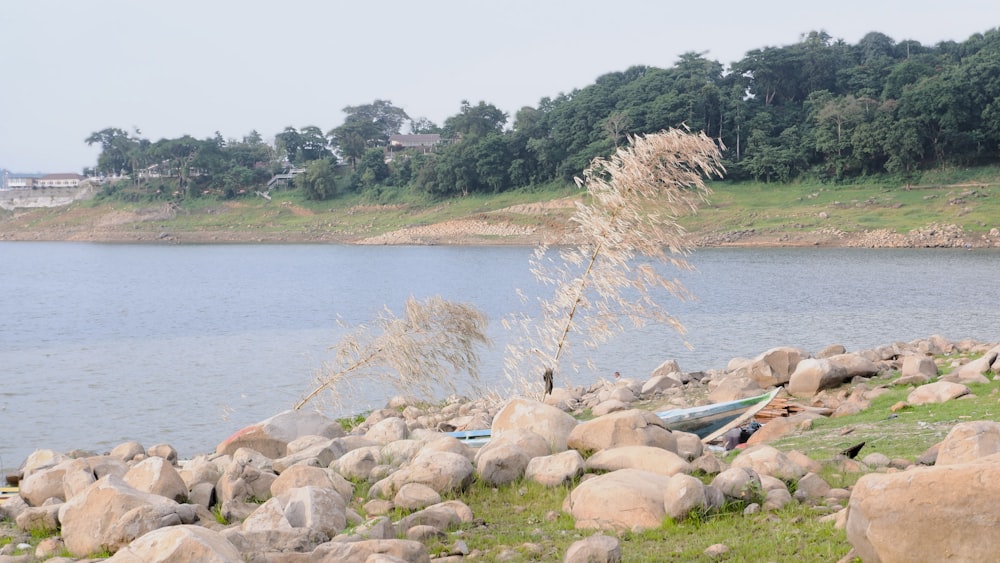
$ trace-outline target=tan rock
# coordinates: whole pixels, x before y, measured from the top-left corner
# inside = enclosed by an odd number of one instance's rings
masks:
[[[614,413],[576,425],[568,436],[567,443],[569,447],[582,452],[592,452],[610,448],[632,445],[642,445],[656,447],[676,452],[676,440],[660,418],[648,411],[633,409],[626,411]]]
[[[574,517],[576,529],[627,530],[641,530],[659,527],[666,514],[663,499],[663,493],[671,478],[663,475],[635,469],[623,469],[585,480],[570,493],[564,508]]]
[[[147,458],[133,466],[125,475],[123,479],[127,484],[139,491],[157,494],[181,503],[187,500],[188,488],[176,469],[163,457],[154,456]]]
[[[584,461],[580,453],[575,450],[569,450],[552,455],[536,457],[530,460],[525,470],[525,478],[550,487],[558,486],[570,482],[583,474]]]
[[[316,435],[332,438],[344,436],[344,432],[340,424],[333,420],[314,412],[293,410],[289,410],[239,430],[217,446],[216,451],[221,454],[232,454],[241,447],[248,447],[272,459],[284,457],[287,453],[287,444],[301,436]]]
[[[935,465],[948,465],[959,464],[974,461],[1000,452],[1000,423],[993,421],[973,421],[956,424],[939,444]]]
[[[567,439],[571,432],[578,424],[577,420],[567,413],[552,406],[522,398],[518,398],[510,401],[495,415],[491,428],[491,435],[498,438],[505,432],[515,430],[529,430],[543,437],[550,446],[550,453],[567,450]]]
[[[660,448],[645,446],[625,446],[621,447],[600,450],[586,460],[584,466],[585,470],[602,472],[614,471],[628,468],[642,470],[663,475],[670,476],[682,473],[689,474],[692,470],[691,465],[674,452]]]
[[[911,405],[920,405],[932,403],[942,403],[962,396],[970,393],[970,389],[964,385],[945,381],[940,381],[923,385],[911,391],[907,398],[907,402]]]
[[[155,530],[142,536],[106,560],[109,563],[165,563],[177,561],[197,561],[207,563],[240,563],[245,560],[235,546],[219,533],[200,526],[190,525],[181,525]]]
[[[848,371],[845,367],[834,363],[831,359],[821,359],[807,358],[798,363],[789,380],[787,388],[789,394],[799,397],[811,397],[821,390],[838,386],[850,378]]]
[[[855,485],[849,501],[846,530],[848,539],[861,559],[867,562],[884,562],[992,561],[1000,551],[1000,537],[995,532],[1000,524],[1000,508],[995,500],[1000,497],[1000,455],[995,454],[975,462],[915,469],[897,473],[872,473],[862,476]]]

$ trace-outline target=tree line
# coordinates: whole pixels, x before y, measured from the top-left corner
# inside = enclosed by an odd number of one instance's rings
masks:
[[[196,196],[212,192],[229,198],[263,184],[284,166],[305,169],[294,181],[313,199],[327,199],[342,193],[363,192],[379,198],[406,191],[442,198],[476,192],[491,193],[572,180],[595,158],[608,156],[629,137],[677,127],[704,132],[721,146],[729,179],[786,182],[806,177],[834,183],[886,173],[907,181],[929,167],[994,164],[1000,157],[1000,31],[995,28],[960,42],[946,41],[930,46],[911,40],[897,42],[883,33],[871,32],[852,45],[818,30],[805,34],[794,44],[753,50],[728,66],[694,52],[684,53],[671,68],[636,66],[601,76],[592,84],[522,108],[512,117],[488,102],[462,102],[458,112],[439,126],[424,118],[413,118],[387,100],[343,108],[345,122],[324,132],[319,126],[285,127],[269,144],[255,131],[241,139],[164,139],[151,144],[137,132],[106,128],[85,140],[102,146],[95,173],[128,175],[136,187],[164,193],[168,188],[150,178],[171,178],[174,191]],[[411,134],[438,133],[443,141],[431,151],[389,151],[389,138],[404,131]]]

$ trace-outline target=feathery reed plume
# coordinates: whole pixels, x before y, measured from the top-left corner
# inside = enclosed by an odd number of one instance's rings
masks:
[[[441,388],[456,393],[455,379],[450,375],[466,372],[475,384],[479,381],[477,346],[490,344],[485,332],[487,320],[484,314],[471,305],[451,302],[439,297],[432,297],[420,302],[411,297],[407,300],[403,317],[396,317],[387,307],[371,326],[361,325],[345,336],[333,348],[336,357],[317,374],[314,389],[294,406],[296,411],[325,390],[330,390],[335,404],[339,399],[336,387],[364,380],[390,385],[400,391],[432,399]]]
[[[625,318],[638,328],[648,322],[663,322],[684,334],[684,327],[654,298],[661,290],[683,300],[692,297],[679,280],[666,278],[654,267],[656,263],[669,264],[679,269],[691,269],[685,258],[692,250],[677,219],[682,214],[693,213],[710,192],[703,179],[724,173],[717,143],[703,134],[673,130],[629,138],[629,144],[618,149],[609,159],[596,158],[576,183],[587,190],[589,203],[579,203],[572,219],[577,225],[576,244],[562,247],[556,260],[544,245],[536,249],[530,268],[537,281],[555,286],[552,300],[540,300],[541,314],[538,320],[526,317],[503,319],[507,328],[520,326],[524,337],[506,348],[505,369],[508,380],[526,390],[537,389],[538,379],[525,380],[524,373],[558,372],[560,359],[570,347],[570,333],[580,334],[582,344],[592,349],[624,330]]]

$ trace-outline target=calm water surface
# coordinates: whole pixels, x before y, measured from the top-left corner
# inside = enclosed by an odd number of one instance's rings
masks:
[[[509,337],[498,322],[506,313],[534,311],[515,294],[546,295],[528,273],[529,247],[367,247],[312,245],[245,245],[161,246],[58,243],[0,243],[0,468],[11,471],[36,448],[107,450],[125,440],[174,444],[183,458],[207,452],[235,429],[288,408],[309,390],[312,376],[330,356],[328,349],[343,333],[336,320],[352,326],[369,321],[386,306],[398,313],[406,298],[437,295],[473,304],[488,314],[494,348],[483,353],[482,374],[487,383],[502,385],[502,349]],[[677,359],[684,370],[722,369],[731,358],[752,356],[774,346],[798,346],[813,352],[834,342],[856,350],[938,334],[953,339],[1000,340],[1000,326],[991,312],[1000,300],[1000,254],[994,251],[817,249],[708,249],[695,252],[690,261],[698,271],[679,275],[698,301],[667,301],[668,308],[687,327],[691,351],[671,328],[656,325],[634,330],[590,355],[597,370],[565,371],[562,383],[585,384],[616,371],[642,378],[666,359]],[[384,389],[360,389],[341,416],[382,405],[387,398]]]

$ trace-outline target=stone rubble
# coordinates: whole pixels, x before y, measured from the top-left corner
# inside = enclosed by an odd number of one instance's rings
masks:
[[[562,507],[579,529],[599,532],[570,546],[564,561],[622,561],[623,554],[616,534],[660,527],[665,517],[676,520],[720,510],[734,500],[745,504],[747,513],[777,510],[793,502],[810,504],[846,530],[854,554],[866,561],[985,560],[1000,551],[1000,541],[991,533],[1000,523],[1000,469],[1000,422],[964,420],[918,461],[892,460],[881,454],[819,462],[798,451],[782,452],[767,444],[819,418],[861,411],[886,387],[871,378],[897,370],[903,376],[894,383],[914,386],[906,404],[949,401],[969,393],[966,382],[988,380],[1000,372],[1000,346],[964,341],[955,343],[936,337],[853,353],[832,345],[814,356],[798,348],[778,347],[749,359],[734,359],[726,370],[683,374],[675,362],[665,362],[645,381],[623,379],[558,390],[542,402],[517,397],[503,405],[454,397],[434,407],[408,397],[395,397],[348,433],[336,422],[314,412],[288,411],[242,429],[220,442],[214,453],[183,460],[170,445],[121,444],[108,453],[36,451],[19,468],[19,495],[0,505],[0,515],[21,531],[42,530],[60,534],[37,547],[36,558],[68,551],[77,562],[106,551],[114,562],[198,561],[431,561],[426,542],[443,540],[477,520],[471,509],[456,497],[476,480],[497,488],[526,478],[550,487],[573,486]],[[773,385],[782,385],[802,403],[800,412],[768,421],[728,464],[691,434],[669,430],[653,411],[757,395]],[[851,490],[833,488],[820,475],[825,463],[833,463],[839,471],[866,473]],[[483,428],[490,426],[493,438],[487,445],[475,449],[441,431]],[[946,366],[950,371],[939,377],[932,356],[957,351],[976,356],[975,360]],[[442,561],[461,561],[477,553],[459,540]],[[14,555],[17,541],[0,548],[0,562],[28,560]],[[366,498],[357,497],[360,481],[370,483]],[[694,475],[700,472],[712,477],[708,485]],[[587,409],[595,418],[579,422]]]

